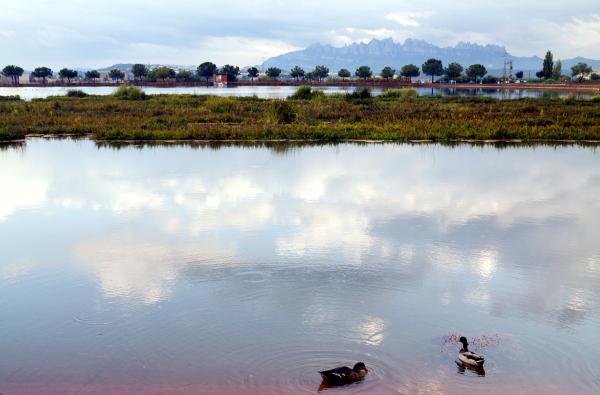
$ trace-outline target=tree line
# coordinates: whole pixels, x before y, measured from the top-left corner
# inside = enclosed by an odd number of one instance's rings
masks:
[[[445,68],[441,60],[431,58],[419,66],[412,64],[403,65],[398,71],[388,65],[379,72],[380,77],[386,80],[390,80],[396,77],[407,79],[411,82],[413,78],[418,77],[422,74],[431,78],[431,83],[435,82],[436,77],[442,77],[441,81],[471,82],[469,81],[495,83],[496,79],[490,75],[483,64],[472,64],[466,68],[455,62],[448,64]],[[208,84],[215,73],[226,74],[228,81],[236,81],[241,72],[239,67],[227,64],[219,68],[213,62],[204,62],[194,70],[182,70],[176,71],[172,68],[165,66],[150,68],[143,64],[136,64],[132,66],[131,72],[135,81],[146,81],[155,82],[160,80],[164,81],[174,79],[180,82],[186,82],[202,80]],[[539,79],[548,80],[560,80],[567,77],[562,75],[562,64],[560,60],[554,62],[552,53],[548,51],[543,62],[542,69],[535,74]],[[318,65],[312,70],[307,72],[299,66],[293,67],[289,72],[289,76],[296,80],[322,81],[330,76],[330,69],[323,65]],[[89,81],[96,81],[102,77],[98,70],[90,70],[80,76],[78,71],[64,68],[58,72],[58,76],[61,81],[70,83],[73,79],[81,77]],[[336,75],[343,80],[350,78],[354,75],[358,79],[368,80],[373,78],[374,72],[369,66],[364,65],[357,68],[353,74],[349,69],[341,68]],[[16,84],[24,73],[24,69],[14,65],[8,65],[2,70],[2,74]],[[583,62],[571,67],[571,75],[579,81],[592,72],[592,68]],[[48,79],[54,76],[54,72],[48,67],[36,67],[30,75],[46,84]],[[270,79],[279,79],[284,71],[277,67],[270,67],[265,70],[266,77]],[[125,77],[125,73],[117,68],[107,72],[107,77],[114,81],[122,81]],[[259,77],[260,73],[256,67],[249,67],[246,72],[246,76],[252,81]],[[523,72],[519,71],[515,75],[517,79],[523,79]],[[600,79],[598,74],[592,73],[591,79],[596,80]]]
[[[560,59],[554,62],[554,56],[551,51],[547,51],[543,62],[542,69],[535,74],[538,79],[559,81],[564,79],[568,79],[568,77],[563,75],[562,70],[562,63]],[[590,78],[592,80],[600,80],[600,74],[592,73],[592,69],[588,64],[581,62],[571,67],[571,76],[581,82],[585,76],[591,73]]]

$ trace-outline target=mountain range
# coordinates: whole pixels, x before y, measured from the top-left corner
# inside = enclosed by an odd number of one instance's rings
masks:
[[[440,47],[423,40],[407,39],[402,43],[397,43],[392,38],[379,40],[374,39],[367,43],[355,43],[341,47],[335,47],[330,45],[314,44],[303,50],[294,51],[271,58],[265,61],[259,68],[264,69],[273,66],[285,70],[289,70],[297,65],[307,70],[311,70],[316,65],[325,65],[333,72],[343,68],[353,71],[358,67],[364,65],[370,66],[375,72],[379,72],[383,67],[388,66],[398,69],[404,65],[412,63],[419,66],[430,58],[441,59],[445,65],[451,62],[456,62],[466,67],[472,64],[478,63],[482,64],[491,72],[501,73],[504,67],[504,60],[513,60],[513,71],[535,72],[542,69],[543,59],[537,56],[523,57],[514,56],[508,53],[504,47],[497,45],[483,45],[466,42],[461,42],[452,47]],[[580,57],[569,59],[561,59],[564,74],[569,74],[570,67],[580,62],[586,63],[596,69],[600,69],[600,60],[594,60]]]

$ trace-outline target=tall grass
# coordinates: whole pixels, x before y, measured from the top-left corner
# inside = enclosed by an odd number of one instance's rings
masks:
[[[316,100],[270,100],[254,98],[232,98],[188,95],[167,95],[145,96],[145,100],[131,100],[139,95],[131,92],[129,88],[122,88],[127,92],[116,96],[90,96],[84,99],[58,97],[28,102],[18,101],[4,101],[0,103],[0,140],[14,140],[33,133],[54,134],[89,135],[98,140],[150,140],[173,139],[222,140],[303,139],[334,141],[353,139],[403,141],[416,140],[452,141],[464,139],[484,140],[488,139],[537,141],[542,140],[600,140],[600,107],[597,99],[585,100],[570,98],[566,100],[544,98],[504,101],[482,98],[442,97],[413,97],[413,93],[393,91],[380,97],[373,97],[364,92],[321,97]]]
[[[141,88],[134,86],[128,86],[123,84],[119,86],[116,92],[113,93],[113,96],[119,99],[126,100],[145,100],[147,97],[145,93]]]

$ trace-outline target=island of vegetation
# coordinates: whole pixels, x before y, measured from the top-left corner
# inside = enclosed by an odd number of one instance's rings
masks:
[[[29,135],[86,136],[96,140],[119,141],[199,140],[210,141],[306,140],[323,141],[377,140],[386,141],[463,141],[467,140],[536,141],[600,141],[600,95],[589,99],[530,98],[515,100],[500,100],[484,97],[418,97],[414,89],[387,89],[381,96],[373,97],[368,89],[361,88],[351,93],[327,95],[308,86],[300,87],[295,94],[286,100],[264,99],[253,97],[229,97],[182,95],[147,95],[138,87],[121,86],[113,96],[89,96],[81,91],[72,91],[65,97],[53,97],[26,102],[14,97],[0,98],[0,140],[11,141],[22,139]]]

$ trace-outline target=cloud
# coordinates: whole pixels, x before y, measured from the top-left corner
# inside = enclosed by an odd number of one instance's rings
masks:
[[[433,15],[431,12],[398,12],[394,13],[386,14],[385,18],[393,21],[403,26],[410,27],[418,27],[422,25],[419,19],[427,18]]]

